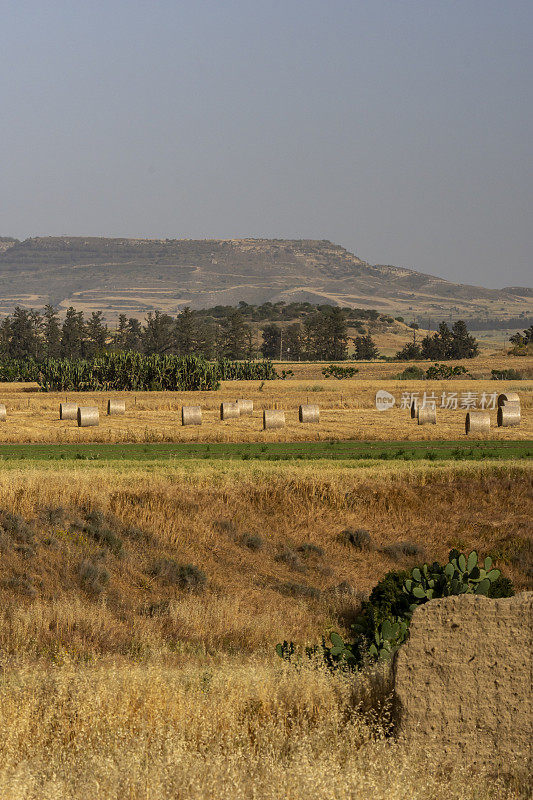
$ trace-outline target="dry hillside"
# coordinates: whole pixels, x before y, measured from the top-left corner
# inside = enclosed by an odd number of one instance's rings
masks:
[[[241,300],[251,303],[279,300],[337,304],[378,309],[384,312],[454,315],[485,314],[507,316],[531,311],[531,290],[518,287],[497,290],[452,283],[436,277],[399,267],[370,264],[330,241],[242,239],[220,240],[155,240],[70,237],[39,237],[22,241],[0,238],[0,312],[9,312],[16,304],[39,307],[48,302],[65,307],[71,304],[81,310],[104,310],[107,318],[112,319],[122,312],[142,314],[157,308],[173,314],[186,304],[197,308],[223,304],[235,304]]]

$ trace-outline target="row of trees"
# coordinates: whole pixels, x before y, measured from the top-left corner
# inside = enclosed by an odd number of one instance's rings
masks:
[[[208,358],[224,358],[241,359],[252,358],[255,354],[252,329],[245,324],[241,314],[237,310],[220,323],[209,322],[186,307],[175,319],[159,311],[147,315],[144,325],[137,319],[121,315],[116,330],[109,330],[100,311],[93,312],[87,320],[82,312],[69,307],[62,323],[57,309],[47,305],[42,313],[17,307],[11,317],[6,317],[0,325],[0,357],[44,359],[49,358],[88,359],[108,351],[132,351],[146,354],[177,355],[201,354]]]
[[[472,358],[478,354],[479,348],[477,340],[470,334],[464,321],[458,320],[451,329],[445,322],[440,323],[438,332],[426,335],[419,345],[413,342],[405,345],[395,356],[400,360],[420,360],[424,359],[441,360]]]
[[[151,355],[202,355],[208,359],[248,360],[260,356],[271,359],[337,361],[347,360],[351,341],[355,360],[370,360],[380,355],[371,334],[362,332],[354,337],[349,336],[349,327],[354,327],[343,308],[321,305],[300,321],[283,325],[270,322],[262,328],[261,340],[258,344],[256,330],[247,320],[240,307],[216,319],[204,311],[193,311],[187,307],[175,318],[159,311],[148,314],[143,324],[137,319],[121,315],[116,330],[109,330],[100,311],[93,312],[87,320],[82,312],[69,307],[62,322],[57,310],[48,304],[42,313],[18,307],[0,323],[0,357],[41,359],[48,358],[89,359],[105,352],[131,351]],[[464,321],[457,321],[451,330],[446,323],[441,323],[438,333],[426,336],[420,344],[409,343],[397,353],[397,358],[404,360],[426,359],[441,360],[474,357],[478,352],[478,342],[469,333]]]
[[[301,323],[294,323],[285,327],[271,323],[263,329],[261,350],[263,357],[287,360],[327,360],[332,361],[347,360],[349,340],[347,316],[342,308],[327,306],[319,309],[309,316]],[[373,359],[379,354],[371,335],[359,335],[352,339],[354,343],[354,358],[359,359]]]
[[[18,307],[0,324],[0,357],[43,359],[48,358],[89,359],[105,352],[133,351],[146,354],[173,355],[185,356],[193,353],[207,358],[252,359],[260,355],[267,358],[323,360],[345,360],[348,356],[348,324],[345,312],[337,307],[322,307],[306,317],[304,321],[283,326],[270,323],[263,328],[260,346],[257,341],[257,334],[240,309],[234,309],[217,320],[187,307],[175,318],[159,311],[149,313],[143,325],[138,319],[121,315],[116,330],[109,330],[100,311],[93,312],[87,320],[82,312],[69,307],[62,322],[57,309],[47,305],[42,313]],[[355,358],[368,359],[378,356],[378,352],[370,335],[355,336]]]

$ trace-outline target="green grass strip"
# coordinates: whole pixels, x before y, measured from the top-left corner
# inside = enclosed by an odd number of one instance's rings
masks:
[[[533,441],[476,441],[472,442],[448,441],[398,442],[326,441],[325,442],[219,443],[73,444],[10,444],[0,445],[0,462],[17,460],[40,461],[68,460],[135,461],[157,461],[189,459],[263,460],[268,461],[301,459],[306,460],[324,459],[333,460],[450,460],[454,461],[496,459],[527,459],[533,457]]]

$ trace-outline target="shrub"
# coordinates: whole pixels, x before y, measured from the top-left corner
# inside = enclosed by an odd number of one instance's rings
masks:
[[[12,576],[3,582],[3,586],[7,589],[9,589],[32,599],[36,597],[37,592],[33,585],[32,578],[25,574],[21,576]]]
[[[3,528],[6,533],[11,534],[11,537],[18,542],[28,544],[32,544],[34,535],[32,530],[23,518],[18,514],[14,514],[10,512],[4,512],[2,516],[1,523]]]
[[[207,580],[206,574],[200,569],[194,565],[190,564],[183,565],[178,563],[173,559],[167,559],[163,558],[156,561],[153,565],[151,571],[152,575],[159,578],[164,582],[170,585],[175,585],[182,589],[193,590],[200,590],[205,584]]]
[[[258,535],[250,534],[244,534],[239,538],[239,543],[243,546],[248,548],[253,551],[258,551],[262,549],[264,544],[262,537]]]
[[[0,525],[0,554],[8,552],[12,547],[12,539],[6,533],[4,529]]]
[[[83,526],[83,531],[97,542],[102,545],[108,548],[114,555],[119,556],[122,554],[123,546],[123,540],[105,524],[105,517],[101,511],[93,510],[87,514],[85,523]]]
[[[343,596],[356,596],[356,589],[352,584],[347,581],[343,581],[338,584],[327,589],[328,594]]]
[[[108,584],[109,580],[109,574],[106,569],[87,559],[80,563],[78,570],[82,586],[85,590],[96,594],[100,594]]]
[[[276,561],[285,564],[291,568],[297,571],[304,571],[305,567],[301,560],[299,556],[295,551],[290,548],[283,548],[283,550],[276,555],[275,558]]]
[[[420,380],[425,379],[425,371],[417,366],[410,366],[405,368],[402,372],[396,375],[396,379],[401,380]]]
[[[513,369],[504,369],[500,370],[494,369],[491,372],[491,380],[519,380],[522,378],[522,374],[520,371]]]
[[[353,378],[359,371],[359,369],[354,367],[344,367],[336,365],[330,364],[329,366],[322,369],[322,373],[325,378],[335,378],[339,380]]]
[[[321,593],[319,589],[291,582],[287,582],[285,583],[279,584],[277,588],[280,593],[296,597],[306,597],[314,599],[319,599]]]
[[[304,543],[297,547],[296,551],[300,553],[306,557],[312,555],[320,557],[324,556],[324,552],[323,548],[312,543]]]
[[[150,535],[137,526],[129,526],[123,530],[123,535],[127,538],[137,541],[150,538]]]
[[[152,617],[159,616],[163,616],[169,613],[170,607],[170,603],[167,599],[162,601],[158,602],[145,603],[141,609],[140,613],[144,616]]]
[[[42,514],[44,522],[52,526],[60,525],[64,521],[66,512],[63,507],[50,507],[43,510]]]
[[[402,556],[410,558],[422,558],[424,555],[424,549],[417,544],[409,541],[403,541],[405,542],[396,543],[385,546],[381,551],[395,561],[399,560]]]
[[[236,527],[233,521],[229,519],[219,519],[214,522],[214,526],[220,533],[231,534],[236,532]]]
[[[368,531],[364,529],[354,529],[348,528],[339,533],[338,540],[343,544],[350,545],[360,550],[372,550],[372,544],[370,535]]]
[[[502,598],[514,596],[515,593],[512,581],[508,577],[500,576],[491,585],[488,596],[492,598]]]
[[[463,377],[472,377],[467,372],[466,368],[462,365],[452,366],[445,364],[434,363],[434,365],[428,368],[425,375],[426,379],[433,380],[449,379]]]

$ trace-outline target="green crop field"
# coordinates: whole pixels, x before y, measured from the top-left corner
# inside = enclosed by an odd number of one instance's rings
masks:
[[[479,441],[466,443],[457,441],[383,442],[332,442],[208,443],[104,444],[9,444],[0,446],[0,461],[26,460],[35,461],[51,460],[154,461],[183,459],[278,460],[314,460],[318,459],[339,460],[457,460],[510,459],[531,458],[533,454],[533,441]]]

